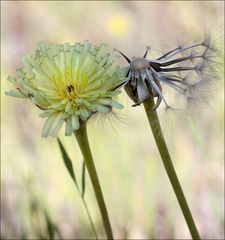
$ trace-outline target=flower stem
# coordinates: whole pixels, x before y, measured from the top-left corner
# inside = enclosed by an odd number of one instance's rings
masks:
[[[101,213],[104,226],[106,233],[108,239],[113,239],[113,235],[106,206],[105,203],[100,185],[98,177],[94,163],[89,144],[87,134],[86,128],[86,124],[84,124],[84,125],[74,132],[76,138],[80,147],[89,174],[94,190],[97,200],[99,208]]]
[[[197,229],[195,224],[190,210],[181,186],[176,173],[165,141],[161,128],[157,112],[155,110],[151,111],[154,105],[154,101],[153,98],[144,102],[144,106],[151,128],[154,138],[160,154],[166,171],[173,188],[182,211],[184,216],[190,232],[193,239],[195,239],[199,240],[200,236]]]

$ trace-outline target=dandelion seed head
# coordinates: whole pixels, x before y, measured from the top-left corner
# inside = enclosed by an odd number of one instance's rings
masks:
[[[183,109],[190,113],[194,110],[194,112],[198,111],[207,105],[211,100],[214,87],[216,84],[215,80],[217,79],[217,69],[218,63],[214,60],[218,55],[217,50],[210,35],[206,35],[203,40],[191,45],[180,45],[166,53],[156,59],[147,59],[148,47],[141,59],[141,57],[130,60],[128,57],[121,52],[117,50],[126,60],[129,64],[129,69],[127,74],[128,80],[124,87],[128,95],[134,102],[134,107],[137,106],[151,98],[155,98],[155,105],[152,110],[157,109],[163,102],[167,110],[163,112],[169,113],[175,109]],[[169,97],[164,93],[169,92]],[[170,102],[173,97],[174,101]]]

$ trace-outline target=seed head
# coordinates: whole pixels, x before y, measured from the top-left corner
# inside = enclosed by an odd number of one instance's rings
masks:
[[[180,100],[175,103],[177,108],[183,101],[187,109],[191,106],[195,106],[199,103],[206,102],[210,95],[208,90],[216,78],[217,79],[214,59],[217,55],[217,50],[212,43],[212,39],[210,36],[206,36],[202,42],[188,46],[180,46],[166,53],[159,58],[150,60],[146,59],[149,47],[142,58],[136,58],[131,60],[121,52],[117,50],[127,61],[129,64],[129,69],[127,73],[128,80],[124,87],[128,95],[133,101],[135,106],[139,105],[150,98],[157,98],[156,103],[152,110],[154,110],[158,108],[162,101],[166,104],[166,109],[170,107],[164,95],[162,86],[167,86],[172,89],[177,93],[184,98],[184,101]]]

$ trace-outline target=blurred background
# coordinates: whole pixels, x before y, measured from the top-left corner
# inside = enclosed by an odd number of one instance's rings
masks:
[[[219,1],[108,1],[1,1],[1,151],[1,231],[2,239],[48,239],[49,225],[56,225],[56,237],[66,239],[83,239],[92,238],[93,234],[82,202],[63,163],[56,139],[50,137],[46,139],[41,138],[41,132],[44,120],[39,117],[40,110],[32,105],[29,101],[6,97],[3,92],[14,87],[6,80],[8,75],[14,75],[17,68],[22,66],[21,59],[22,54],[34,51],[37,43],[44,40],[49,43],[80,42],[87,39],[94,44],[106,43],[113,54],[113,48],[119,49],[130,57],[143,55],[147,45],[151,47],[151,54],[158,56],[161,52],[171,49],[181,42],[188,43],[200,39],[206,31],[212,33],[218,41],[218,48],[223,52],[224,34],[224,1]],[[88,133],[93,154],[116,239],[190,239],[190,234],[161,161],[142,106],[133,108],[131,101],[123,91],[118,100],[126,107],[116,115],[110,115],[103,118],[93,118],[88,125]],[[224,148],[224,103],[223,54],[220,55],[219,80],[216,84],[217,91],[210,108],[206,107],[199,118],[188,122],[181,122],[171,128],[166,126],[166,138],[176,170],[201,235],[205,239],[224,239]],[[74,137],[64,137],[64,128],[60,133],[60,137],[72,159],[77,178],[81,179],[82,156]],[[85,197],[100,238],[105,238],[100,215],[88,175],[87,177]],[[118,57],[118,62],[126,64],[122,59]]]

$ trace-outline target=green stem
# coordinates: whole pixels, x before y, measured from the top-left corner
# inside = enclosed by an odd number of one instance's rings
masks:
[[[98,177],[94,163],[89,144],[87,134],[86,128],[86,124],[74,132],[74,133],[80,147],[89,174],[94,190],[97,200],[99,208],[101,213],[104,226],[106,233],[108,239],[113,239],[113,235],[106,206],[105,203],[100,185]]]
[[[169,153],[167,147],[161,128],[157,113],[156,111],[151,111],[154,105],[154,100],[152,99],[148,99],[150,100],[144,102],[144,105],[145,109],[151,128],[154,138],[160,154],[166,171],[173,188],[182,211],[190,231],[192,238],[195,239],[199,240],[200,236],[197,229],[195,224],[190,210],[181,186],[176,173]]]

